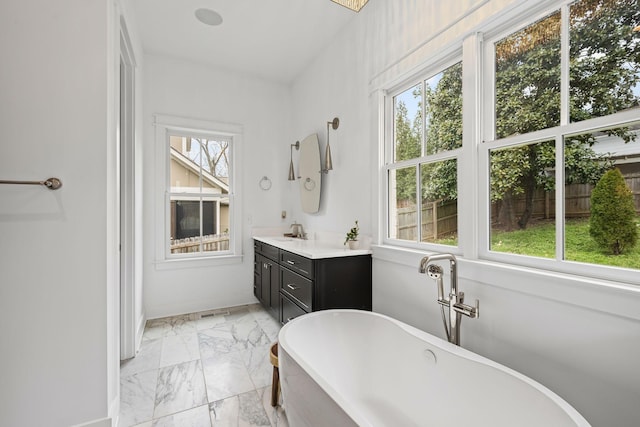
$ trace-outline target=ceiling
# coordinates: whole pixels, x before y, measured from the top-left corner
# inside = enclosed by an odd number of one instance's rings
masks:
[[[287,83],[292,81],[351,19],[357,14],[329,0],[130,0],[145,53],[162,54],[208,64],[275,81]],[[200,8],[212,9],[222,16],[223,22],[218,26],[208,26],[195,19],[195,11]]]

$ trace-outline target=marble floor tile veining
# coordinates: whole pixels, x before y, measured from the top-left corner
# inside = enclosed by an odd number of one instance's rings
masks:
[[[270,397],[272,368],[269,358],[270,345],[277,340],[280,324],[258,304],[147,321],[141,347],[136,357],[121,363],[121,410],[118,427],[165,427],[169,426],[200,427],[240,426],[255,427],[288,427],[283,406],[270,407]]]
[[[270,421],[262,405],[259,394],[254,390],[245,393],[230,397],[226,399],[214,402],[209,405],[211,418],[215,426],[236,427],[271,427]]]
[[[207,403],[207,399],[202,368],[200,360],[196,360],[162,368],[159,371],[155,400],[154,418],[160,417],[202,405]]]
[[[241,354],[239,352],[223,354],[205,359],[203,359],[204,373],[208,398],[209,402],[213,402],[255,389],[255,388]]]
[[[153,415],[158,374],[158,370],[147,370],[144,372],[130,375],[125,377],[121,377],[120,384],[120,426],[128,426],[137,424],[152,419]]]

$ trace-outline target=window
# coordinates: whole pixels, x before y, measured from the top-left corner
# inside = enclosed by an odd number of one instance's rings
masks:
[[[231,139],[218,136],[200,137],[169,135],[169,150],[170,166],[169,170],[170,230],[170,254],[220,252],[229,250],[229,212],[230,208],[229,187],[229,158]]]
[[[470,34],[463,39],[461,56],[465,62],[440,62],[427,68],[423,74],[385,92],[385,157],[381,172],[385,185],[383,192],[386,201],[382,214],[385,244],[455,252],[464,256],[609,279],[635,282],[640,263],[640,23],[635,0],[560,0],[521,6],[520,22],[511,14],[485,21],[483,34]]]
[[[488,254],[507,253],[547,259],[640,269],[640,243],[626,244],[622,253],[615,253],[615,243],[624,240],[637,242],[640,228],[640,137],[637,119],[640,102],[640,33],[637,28],[637,6],[634,1],[616,0],[584,0],[566,4],[518,30],[493,40],[489,45],[492,68],[488,73],[492,77],[494,117],[487,122],[489,134],[484,145],[489,171],[489,225]],[[622,176],[619,188],[631,208],[626,224],[614,214],[607,221],[617,223],[608,229],[610,244],[598,243],[597,232],[598,205],[604,203],[594,199],[594,193],[609,170],[618,169]],[[607,200],[605,209],[619,214],[626,202],[621,197]]]
[[[238,125],[218,124],[205,121],[164,116],[156,116],[157,142],[162,148],[159,160],[159,171],[164,175],[160,181],[164,184],[161,190],[164,195],[161,215],[164,219],[161,236],[165,236],[158,248],[158,258],[165,259],[228,257],[240,252],[239,223],[239,210],[236,201],[236,175],[237,163],[235,146],[239,143],[241,129]]]
[[[453,246],[457,246],[457,159],[462,143],[462,63],[458,62],[402,91],[393,97],[393,124],[393,152],[386,166],[389,207],[387,226],[387,238],[399,241],[418,243],[432,243]]]

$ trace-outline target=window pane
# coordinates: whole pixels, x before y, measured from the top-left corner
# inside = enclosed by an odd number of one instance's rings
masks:
[[[394,161],[406,160],[420,157],[422,153],[421,147],[422,141],[422,85],[419,84],[394,97]]]
[[[422,212],[421,241],[457,246],[457,173],[456,160],[452,159],[441,162],[422,164],[420,168],[422,188]]]
[[[495,78],[496,138],[502,138],[516,134],[523,134],[560,125],[560,13],[557,12],[496,43],[495,50]]]
[[[414,241],[418,241],[418,221],[416,197],[416,167],[409,167],[389,171],[389,238]]]
[[[223,139],[193,139],[200,145],[200,158],[195,160],[202,166],[203,173],[207,173],[215,177],[227,180],[229,176],[229,170],[228,154],[229,142]]]
[[[177,198],[181,196],[171,196],[171,253],[183,253],[200,252],[200,200],[181,200]]]
[[[190,138],[178,136],[170,136],[170,193],[198,193],[200,190],[200,167],[193,159],[199,157],[199,145],[192,143]]]
[[[555,179],[554,175],[555,161],[555,144],[553,140],[528,145],[490,151],[491,232],[490,249],[495,251],[549,258],[555,258]]]
[[[454,65],[425,81],[425,142],[426,146],[425,153],[430,155],[443,151],[451,150],[462,147],[462,62]]]
[[[620,111],[640,106],[640,32],[633,29],[639,24],[637,0],[583,0],[573,4],[570,9],[570,102],[571,121],[575,122],[595,117],[605,116]]]
[[[566,172],[565,193],[565,260],[640,269],[640,244],[637,239],[640,228],[640,124],[636,123],[631,125],[602,132],[589,133],[565,139],[565,168]]]
[[[225,251],[229,250],[230,211],[229,184],[229,164],[228,157],[230,141],[224,138],[200,138],[185,136],[171,136],[169,141],[170,149],[170,201],[171,221],[170,225],[171,253],[195,253]]]

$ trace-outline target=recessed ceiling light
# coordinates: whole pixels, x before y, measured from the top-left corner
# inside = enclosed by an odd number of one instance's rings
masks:
[[[195,10],[195,14],[196,18],[201,22],[207,25],[214,26],[220,25],[223,21],[223,20],[220,14],[212,10],[204,8]]]

